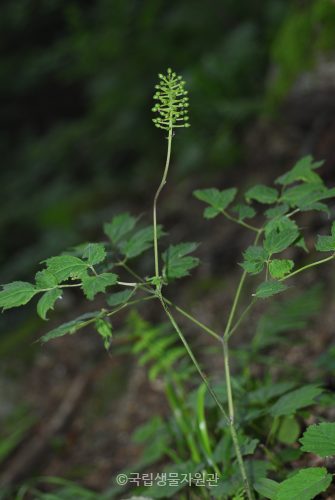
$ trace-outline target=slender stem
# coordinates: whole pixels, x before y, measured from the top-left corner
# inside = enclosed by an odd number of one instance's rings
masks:
[[[229,427],[231,423],[226,413],[209,383],[206,377],[205,377],[188,344],[182,333],[169,310],[167,305],[164,299],[161,294],[158,296],[167,315],[178,334],[184,345],[187,351],[198,371],[200,375],[207,387],[224,417]]]
[[[230,216],[224,209],[220,211],[229,219],[237,223],[242,225],[247,228],[257,232],[261,231],[260,230],[246,223],[241,220],[235,218],[231,216]]]
[[[201,323],[193,317],[174,304],[170,301],[164,297],[163,296],[164,301],[168,304],[173,307],[182,314],[189,319],[216,338],[221,341],[221,337],[213,331]]]
[[[156,210],[157,200],[160,193],[166,181],[170,160],[171,151],[172,137],[172,114],[170,114],[171,118],[170,119],[169,126],[168,147],[166,163],[164,172],[162,180],[158,189],[155,196],[153,206],[153,214],[154,236],[154,243],[155,265],[155,274],[158,279],[159,277],[158,252],[157,235],[157,221]]]
[[[328,258],[316,262],[303,267],[300,269],[278,280],[279,282],[283,281],[288,278],[289,278],[298,273],[306,269],[314,266],[328,261],[334,258],[335,257],[335,253]]]
[[[235,449],[237,455],[237,459],[242,477],[247,496],[249,500],[254,500],[254,499],[249,483],[246,473],[242,456],[239,445],[236,431],[234,425],[230,425],[230,430],[232,437]]]
[[[225,336],[225,337],[227,341],[230,337],[238,327],[246,315],[258,299],[258,297],[255,297],[254,299],[248,307],[244,312],[231,331]]]

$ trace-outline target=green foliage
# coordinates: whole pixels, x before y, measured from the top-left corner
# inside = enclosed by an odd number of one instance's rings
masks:
[[[184,257],[189,253],[193,252],[200,245],[196,243],[182,243],[176,246],[170,245],[169,248],[162,254],[162,258],[165,264],[162,271],[164,277],[167,281],[189,275],[189,270],[199,265],[200,261],[198,258],[192,257]]]
[[[230,376],[228,341],[257,300],[270,297],[288,288],[283,281],[305,269],[332,259],[334,255],[291,272],[295,262],[287,259],[272,259],[272,255],[283,252],[292,244],[306,248],[301,233],[293,217],[298,212],[312,209],[330,211],[320,200],[335,197],[335,188],[328,190],[314,171],[323,162],[313,163],[312,157],[306,157],[276,181],[282,185],[281,192],[271,187],[258,185],[244,193],[248,204],[254,200],[262,204],[275,205],[264,211],[263,223],[256,227],[245,223],[244,219],[254,217],[256,211],[251,207],[239,203],[230,209],[238,218],[226,211],[237,195],[236,187],[220,191],[215,188],[194,191],[194,195],[209,205],[204,212],[204,218],[213,218],[220,213],[257,234],[254,246],[250,246],[243,254],[245,260],[241,265],[244,269],[222,341],[226,382],[211,386],[168,307],[172,303],[162,295],[162,289],[175,279],[188,275],[190,270],[199,264],[199,259],[188,255],[199,246],[195,242],[172,245],[161,255],[165,266],[160,270],[157,239],[166,234],[156,222],[156,201],[165,182],[169,166],[173,127],[185,126],[187,102],[183,88],[184,82],[169,69],[167,77],[159,75],[162,80],[155,98],[161,102],[152,109],[162,115],[153,121],[159,128],[168,129],[168,156],[161,183],[154,199],[153,226],[136,228],[138,220],[126,213],[114,217],[110,223],[104,225],[104,230],[110,241],[106,243],[90,243],[76,247],[69,252],[45,260],[46,268],[36,274],[36,286],[23,282],[7,283],[0,294],[0,305],[5,309],[25,304],[37,293],[44,293],[36,306],[39,314],[44,320],[65,287],[79,287],[90,301],[99,292],[106,293],[106,288],[113,285],[126,286],[124,290],[107,295],[107,304],[113,308],[85,314],[60,326],[42,337],[43,342],[78,330],[92,323],[108,351],[112,337],[111,315],[129,305],[131,297],[139,291],[141,295],[132,304],[153,298],[161,304],[173,327],[173,332],[164,324],[152,326],[133,311],[129,316],[128,323],[135,341],[132,352],[140,355],[139,365],[150,362],[149,379],[163,378],[167,398],[173,413],[168,428],[160,421],[154,421],[142,432],[142,439],[151,441],[141,457],[142,465],[161,459],[164,452],[176,463],[166,471],[193,474],[199,471],[206,477],[202,493],[206,498],[213,469],[220,479],[213,493],[214,498],[252,499],[251,485],[279,500],[310,499],[328,487],[331,478],[324,469],[303,470],[286,480],[282,464],[290,457],[297,457],[302,452],[288,449],[277,451],[276,444],[293,446],[300,435],[300,421],[295,417],[300,409],[314,406],[316,397],[324,391],[318,384],[303,385],[296,389],[295,384],[281,381],[271,386],[270,371],[263,387],[250,375],[247,363],[243,375]],[[305,448],[327,453],[334,450],[334,428],[319,426],[308,431],[302,441]],[[265,268],[266,272],[258,285],[252,302],[233,326],[232,321],[247,272],[255,276]],[[267,337],[302,325],[312,313],[306,310],[309,301],[303,303],[304,311],[297,311],[299,303],[297,298],[293,311],[277,326],[265,321]],[[128,260],[137,257],[154,245],[155,272],[153,276],[141,277],[129,267]],[[180,483],[176,486],[153,487],[146,491],[153,499],[173,495],[187,485]],[[320,236],[316,248],[322,251],[335,251],[335,222],[330,236]],[[249,351],[245,352],[245,359],[252,360],[258,350],[269,344],[257,334]],[[191,385],[196,369],[204,382],[191,398],[187,397],[186,382]],[[259,442],[266,443],[262,449],[272,460],[244,460],[243,456],[253,454]],[[268,470],[281,474],[283,481],[278,486],[264,479]],[[175,305],[180,313],[220,340],[220,336]],[[131,282],[119,281],[118,275],[109,272],[118,265],[121,273],[131,274]],[[212,407],[206,400],[206,387],[213,398]],[[190,367],[186,351],[195,365]],[[223,407],[228,402],[228,413]],[[175,124],[183,119],[183,125]]]
[[[89,300],[93,300],[94,296],[99,292],[105,292],[106,287],[115,284],[117,279],[117,275],[110,273],[103,273],[97,276],[87,277],[83,278],[82,283],[82,288],[85,294]]]
[[[267,298],[288,288],[287,286],[275,281],[269,281],[263,283],[259,285],[256,291],[256,297],[261,298]]]
[[[227,189],[220,192],[220,191],[215,188],[210,188],[212,189],[197,190],[193,193],[197,198],[207,203],[212,206],[206,208],[204,213],[204,217],[208,218],[212,218],[225,210],[229,204],[233,201],[235,197],[237,192],[236,188]]]
[[[3,286],[3,291],[0,292],[0,307],[3,307],[3,310],[8,309],[12,307],[17,307],[26,304],[37,292],[34,286],[29,283],[21,282],[14,282]]]
[[[273,405],[271,409],[271,413],[273,417],[277,417],[285,415],[290,416],[294,414],[298,409],[306,407],[315,404],[314,398],[323,392],[323,389],[315,385],[309,385],[293,391],[283,396]]]
[[[252,199],[253,199],[263,204],[271,204],[276,202],[279,194],[277,190],[263,185],[256,185],[248,190],[245,194],[246,202],[250,203]]]
[[[331,482],[332,478],[325,468],[310,468],[301,470],[293,477],[284,481],[284,482],[280,484],[280,488],[277,494],[277,500],[311,500],[318,494],[323,491],[325,491]]]
[[[53,309],[53,307],[55,302],[58,298],[62,298],[62,290],[58,288],[54,288],[43,294],[43,295],[40,299],[37,305],[37,311],[41,318],[46,320],[46,314],[49,309]]]
[[[112,327],[110,322],[109,319],[105,318],[100,318],[95,321],[94,326],[95,328],[104,340],[104,346],[108,351],[110,341],[112,340]]]
[[[290,10],[285,20],[282,24],[273,42],[270,52],[270,57],[277,66],[276,76],[272,81],[269,87],[267,96],[268,104],[273,109],[287,94],[295,80],[303,71],[312,69],[315,65],[319,51],[329,51],[334,50],[335,44],[334,28],[335,18],[335,5],[329,0],[319,0],[315,2],[310,0],[303,3],[296,2],[291,4]]]
[[[318,425],[313,425],[309,426],[304,434],[303,438],[298,440],[304,445],[300,448],[303,451],[315,453],[322,457],[326,457],[335,454],[335,423],[330,423],[324,422]]]
[[[318,236],[318,241],[316,245],[315,246],[316,250],[323,251],[335,251],[335,223],[334,221],[331,230],[332,236]]]

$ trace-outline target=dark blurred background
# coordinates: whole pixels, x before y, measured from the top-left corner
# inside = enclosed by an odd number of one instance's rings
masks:
[[[335,3],[331,0],[253,0],[169,0],[3,0],[0,5],[0,197],[1,203],[0,226],[0,283],[32,280],[42,260],[80,243],[103,240],[102,223],[127,209],[134,215],[143,212],[150,223],[152,199],[161,178],[166,152],[165,132],[153,127],[151,107],[159,73],[165,73],[168,67],[182,76],[189,92],[191,129],[178,129],[174,139],[169,185],[161,204],[168,215],[172,205],[178,208],[178,215],[171,213],[169,232],[182,218],[192,217],[192,210],[183,208],[193,189],[215,186],[221,188],[264,180],[272,182],[276,176],[292,167],[298,158],[308,153],[327,160],[322,173],[331,188],[334,183],[335,153]],[[12,353],[42,326],[34,311],[28,307],[6,312],[1,317],[0,357]],[[185,219],[179,233],[190,224]]]

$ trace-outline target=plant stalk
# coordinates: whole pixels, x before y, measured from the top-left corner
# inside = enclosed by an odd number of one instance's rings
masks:
[[[157,217],[156,210],[157,200],[162,189],[166,182],[166,179],[169,167],[171,153],[172,135],[172,114],[170,114],[169,130],[168,143],[168,147],[166,163],[164,172],[162,180],[158,189],[155,196],[153,206],[153,215],[154,237],[154,243],[155,265],[155,272],[156,278],[159,278],[158,250],[157,235]],[[158,289],[158,284],[157,287]]]

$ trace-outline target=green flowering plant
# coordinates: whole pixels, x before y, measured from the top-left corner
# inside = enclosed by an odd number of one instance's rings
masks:
[[[329,261],[335,257],[335,221],[332,226],[331,236],[319,236],[315,250],[332,253],[328,257],[293,271],[294,261],[277,256],[292,245],[307,250],[302,233],[293,216],[301,211],[318,210],[330,213],[324,199],[335,197],[335,188],[329,190],[315,171],[324,162],[314,162],[311,156],[304,157],[288,172],[276,179],[275,183],[281,189],[260,185],[254,186],[244,194],[246,204],[242,203],[230,207],[237,194],[236,187],[220,191],[215,188],[196,190],[193,195],[207,204],[203,217],[210,219],[220,214],[256,233],[254,242],[243,254],[244,261],[239,264],[243,270],[224,333],[222,337],[174,304],[163,295],[162,288],[175,280],[185,276],[200,263],[199,258],[188,255],[197,250],[198,242],[185,242],[169,246],[161,255],[163,263],[161,267],[158,252],[158,239],[166,234],[157,223],[156,207],[159,195],[165,183],[169,167],[174,127],[189,127],[187,112],[189,105],[182,77],[168,69],[167,76],[159,74],[160,81],[154,99],[159,102],[151,109],[160,115],[152,120],[156,127],[168,130],[167,157],[162,179],[154,198],[153,207],[153,225],[136,230],[138,219],[126,213],[114,217],[111,222],[104,225],[104,233],[109,238],[107,242],[81,245],[70,251],[44,261],[46,268],[36,274],[36,283],[15,282],[5,285],[0,293],[0,306],[4,310],[25,304],[38,293],[43,293],[37,305],[37,312],[44,320],[65,287],[80,287],[89,300],[114,285],[123,286],[124,290],[107,294],[106,301],[109,308],[83,315],[53,330],[41,338],[43,342],[69,333],[73,333],[89,324],[93,324],[108,351],[112,337],[110,317],[121,309],[149,299],[158,299],[183,344],[203,382],[198,395],[199,421],[198,435],[204,451],[202,457],[187,426],[182,425],[191,450],[190,473],[215,469],[218,474],[222,495],[226,492],[230,497],[254,499],[254,491],[272,500],[310,500],[329,486],[332,478],[325,468],[306,469],[280,483],[258,475],[253,483],[248,475],[237,432],[239,423],[234,410],[233,388],[230,375],[228,342],[257,300],[268,298],[288,288],[283,282],[306,269]],[[170,310],[170,305],[220,342],[223,350],[228,409],[224,408],[201,368]],[[215,457],[222,455],[222,450],[212,453],[210,441],[207,434],[204,410],[204,393],[206,386],[222,415],[234,446],[236,459],[231,468],[233,472],[229,475],[229,456],[222,470],[215,462]],[[283,395],[281,391],[272,393],[271,397],[280,396],[278,400],[262,411],[274,419],[290,417],[299,409],[311,405],[322,390],[317,385],[309,385]],[[335,454],[335,424],[322,425],[309,429],[302,440],[304,452],[314,451],[322,456]],[[242,288],[248,275],[262,275],[262,280],[253,294],[251,302],[239,319],[233,323]],[[142,278],[129,267],[128,262],[154,246],[154,276]],[[255,201],[266,206],[260,228],[244,220],[255,218],[256,210],[249,205]],[[114,271],[120,266],[131,275],[132,281],[121,281]],[[157,349],[167,346],[173,339],[169,338],[158,345]],[[138,291],[145,292],[145,297],[135,298]],[[170,401],[175,398],[169,388]],[[208,498],[208,492],[204,489],[204,498]],[[257,443],[253,442],[252,453]]]

